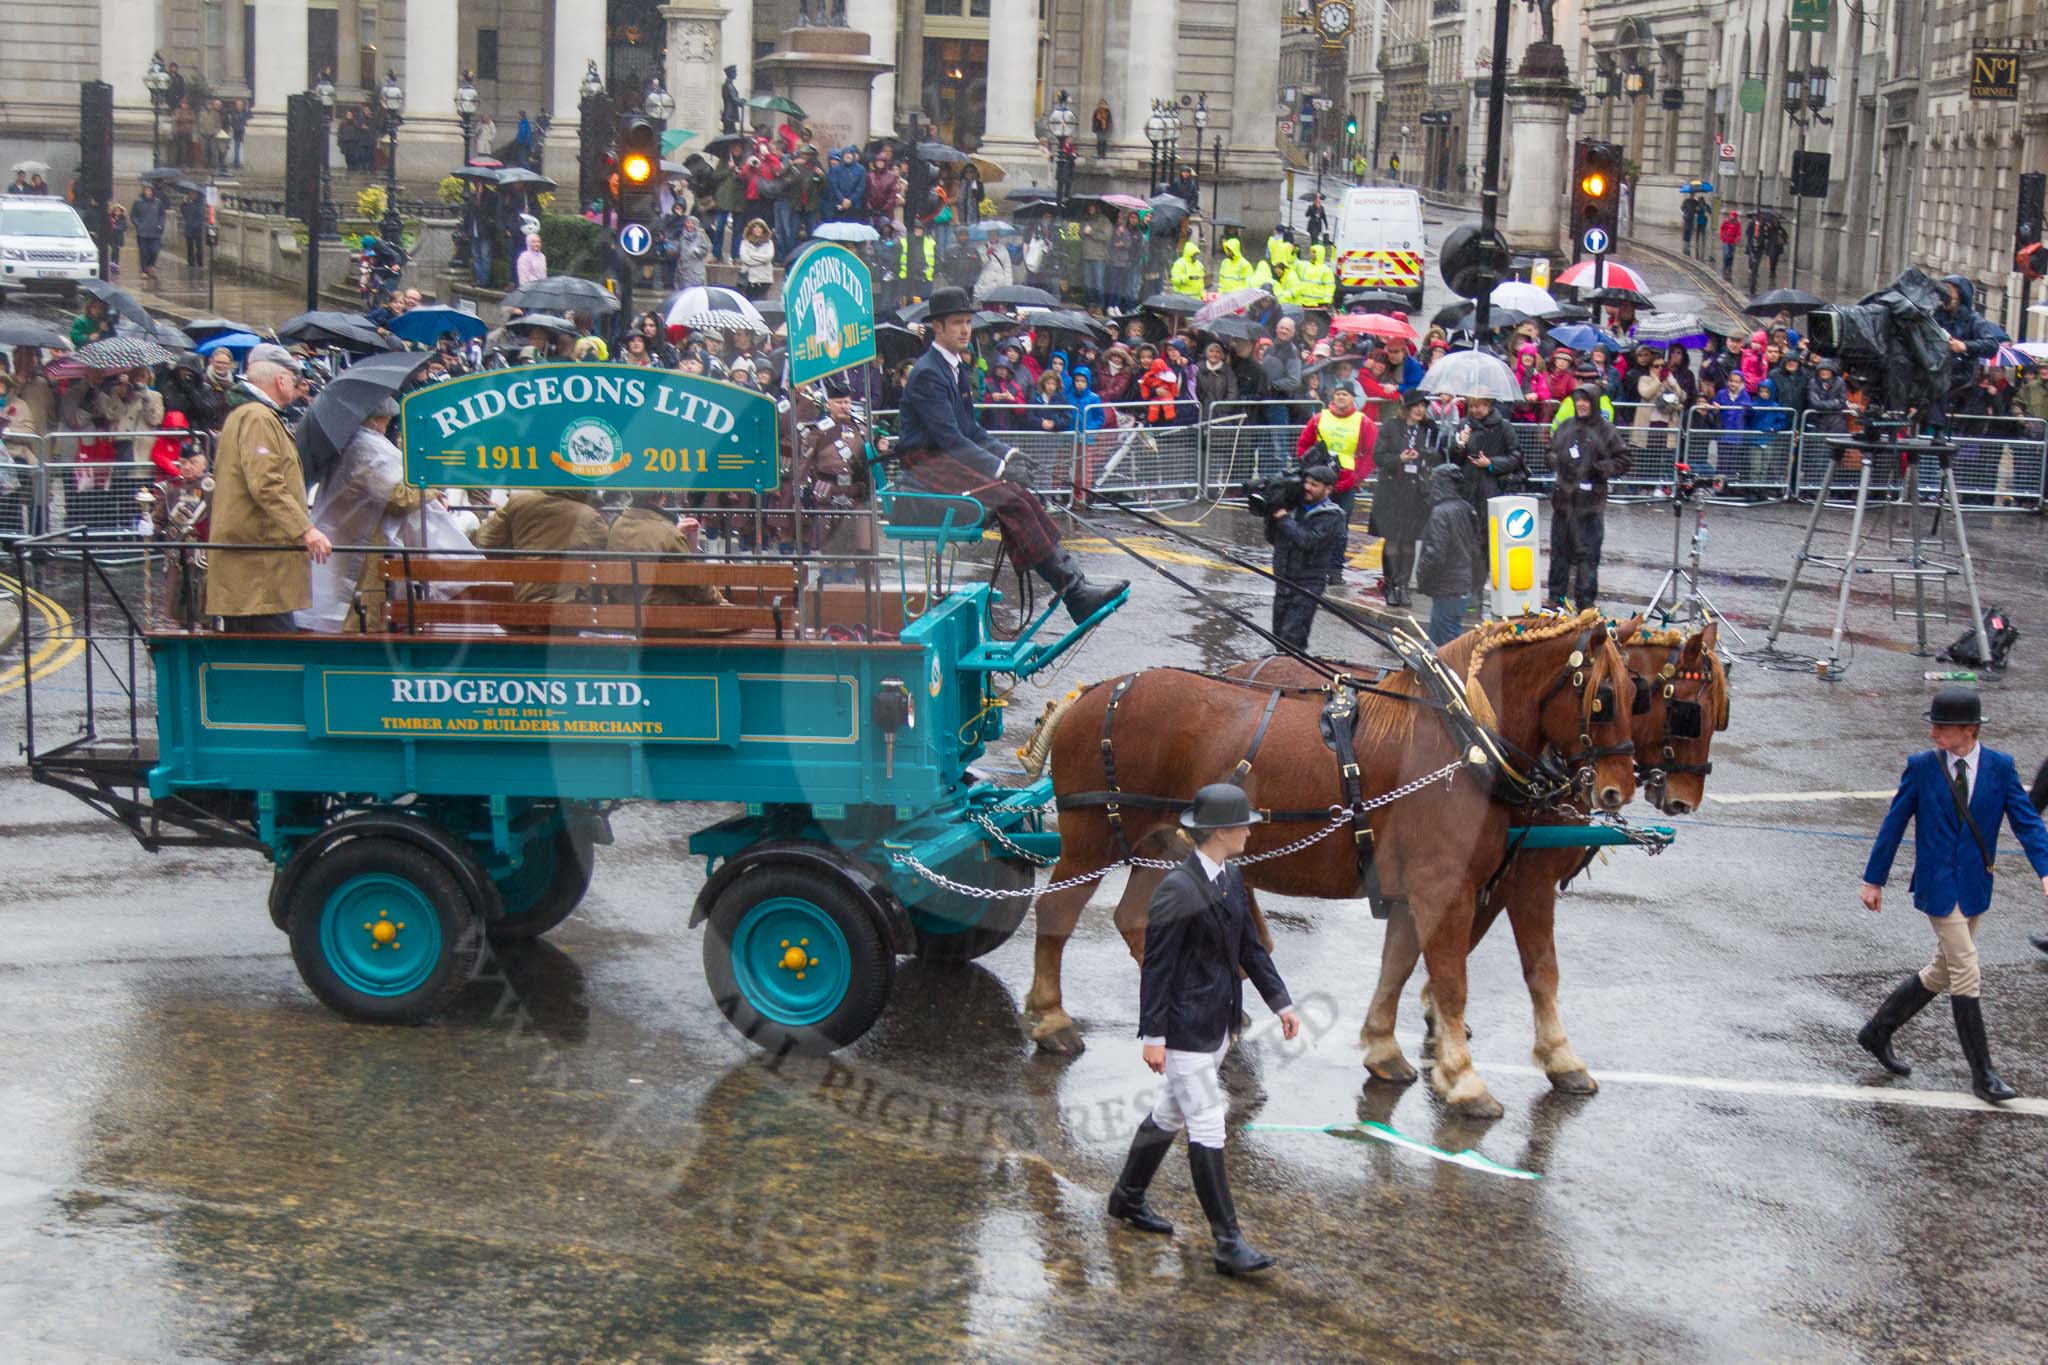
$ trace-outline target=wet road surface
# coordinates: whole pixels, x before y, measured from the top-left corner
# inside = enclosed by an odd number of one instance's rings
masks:
[[[253,854],[139,851],[112,825],[6,768],[0,963],[0,1301],[16,1358],[33,1359],[1422,1359],[2041,1360],[2039,1211],[2048,1203],[2048,1104],[1982,1112],[1939,1004],[1900,1036],[1915,1077],[1890,1083],[1850,1041],[1863,1015],[1929,948],[1899,875],[1885,915],[1864,913],[1853,894],[1881,800],[1802,795],[1887,791],[1922,736],[1923,669],[1875,579],[1856,592],[1856,651],[1844,682],[1741,664],[1706,808],[1659,859],[1620,853],[1559,902],[1564,1022],[1603,1089],[1588,1099],[1554,1094],[1530,1063],[1528,1001],[1504,933],[1473,955],[1470,1017],[1477,1062],[1507,1114],[1490,1125],[1452,1117],[1427,1089],[1364,1085],[1358,1034],[1383,927],[1359,905],[1269,898],[1280,964],[1309,1022],[1303,1040],[1283,1045],[1265,1014],[1226,1068],[1234,1126],[1385,1122],[1422,1143],[1540,1175],[1517,1181],[1374,1142],[1282,1127],[1233,1132],[1231,1163],[1243,1225],[1282,1265],[1258,1284],[1219,1282],[1179,1156],[1154,1189],[1181,1236],[1153,1239],[1106,1224],[1100,1204],[1152,1089],[1135,1044],[1136,974],[1099,893],[1067,955],[1066,998],[1089,1049],[1071,1062],[1035,1055],[1017,1015],[1031,969],[1028,933],[964,969],[902,963],[889,1012],[861,1043],[826,1061],[772,1063],[738,1040],[711,1003],[687,911],[702,877],[682,839],[724,808],[630,806],[576,917],[469,989],[451,1015],[419,1029],[350,1026],[312,1001],[263,909],[267,873]],[[1044,697],[1143,664],[1218,666],[1262,652],[1249,634],[1141,576],[1130,604],[1057,675],[1020,691],[999,766]],[[1982,946],[1993,1057],[2024,1096],[2048,1093],[2048,963],[2022,937],[2045,923],[2038,888],[2010,853]],[[1714,510],[1709,588],[1758,644],[1802,516],[1795,508]],[[2007,516],[1973,529],[1986,594],[2028,624],[2044,616],[2040,524]],[[1605,573],[1618,602],[1647,595],[1669,551],[1667,511],[1618,509]],[[2007,679],[1985,689],[1993,742],[2036,764],[2043,689],[2026,640]],[[1247,575],[1197,565],[1181,571],[1262,618],[1267,594]],[[38,687],[39,709],[77,716],[76,665]],[[1816,589],[1796,599],[1794,621],[1825,627],[1832,599]],[[1361,654],[1340,624],[1322,619],[1319,649]],[[1413,984],[1401,1021],[1404,1048],[1422,1056]],[[1246,520],[1226,508],[1204,524],[1244,541]],[[17,688],[0,695],[0,728],[20,733]]]

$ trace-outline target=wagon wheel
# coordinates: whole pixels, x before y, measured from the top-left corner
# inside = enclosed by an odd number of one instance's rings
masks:
[[[520,867],[494,878],[503,905],[504,917],[488,924],[486,933],[493,942],[523,941],[539,937],[563,922],[575,909],[588,890],[595,864],[589,840],[563,825],[548,836],[528,841]]]
[[[984,900],[937,888],[909,909],[920,958],[929,961],[967,961],[981,957],[1003,944],[1014,934],[1031,908],[1032,898],[1029,894]],[[996,890],[1021,891],[1034,886],[1036,869],[1029,863],[1013,857],[986,859],[972,852],[940,868],[942,874],[954,880]]]
[[[742,1034],[771,1053],[825,1054],[858,1039],[873,1025],[887,1003],[895,962],[873,920],[842,881],[806,867],[765,866],[742,876],[722,893],[711,909],[703,948],[706,979],[721,1011]]]
[[[293,958],[306,984],[325,1005],[348,1018],[371,1022],[417,1022],[437,1013],[472,978],[484,943],[472,905],[449,869],[425,849],[393,838],[350,839],[319,855],[294,887],[285,913]]]

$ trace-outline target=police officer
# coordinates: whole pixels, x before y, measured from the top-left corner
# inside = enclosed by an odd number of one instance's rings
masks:
[[[1275,508],[1266,530],[1273,549],[1273,572],[1277,579],[1272,618],[1272,631],[1283,643],[1306,653],[1312,622],[1327,582],[1331,557],[1340,551],[1348,529],[1344,510],[1330,497],[1338,475],[1326,464],[1312,464],[1303,471],[1303,500],[1295,509]]]
[[[1938,691],[1926,716],[1934,749],[1910,758],[1866,866],[1860,898],[1872,913],[1881,910],[1883,889],[1909,820],[1915,824],[1915,865],[1910,884],[1916,908],[1928,916],[1938,944],[1930,964],[1898,985],[1857,1035],[1857,1041],[1895,1075],[1910,1075],[1910,1068],[1890,1050],[1893,1033],[1944,990],[1948,991],[1962,1049],[1971,1070],[1973,1093],[1991,1104],[2014,1098],[2017,1093],[1992,1070],[1979,999],[1980,973],[1975,942],[1979,917],[1989,907],[2000,823],[2008,820],[2048,895],[2048,835],[2010,756],[1980,745],[1981,702],[1974,689],[1953,687]]]
[[[1166,1079],[1151,1113],[1141,1122],[1108,1205],[1109,1214],[1139,1230],[1171,1235],[1172,1224],[1149,1207],[1145,1193],[1179,1130],[1187,1129],[1191,1177],[1215,1241],[1214,1263],[1220,1274],[1243,1274],[1271,1268],[1275,1261],[1247,1244],[1239,1231],[1224,1162],[1226,1102],[1217,1071],[1242,1008],[1242,971],[1281,1021],[1284,1038],[1295,1038],[1301,1023],[1278,971],[1255,931],[1242,873],[1228,861],[1244,853],[1252,827],[1260,822],[1242,789],[1226,783],[1202,787],[1179,821],[1196,843],[1188,858],[1163,878],[1149,905],[1142,969],[1139,1030],[1145,1065]]]

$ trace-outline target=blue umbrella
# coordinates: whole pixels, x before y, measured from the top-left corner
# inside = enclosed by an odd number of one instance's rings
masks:
[[[249,350],[261,343],[264,339],[246,332],[235,331],[215,335],[206,339],[194,348],[199,355],[209,355],[215,350],[224,348],[234,352],[238,359],[244,358]]]
[[[1568,324],[1552,327],[1549,331],[1549,337],[1576,352],[1585,352],[1597,345],[1604,346],[1612,353],[1617,353],[1628,348],[1628,343],[1603,330],[1587,324]]]
[[[430,345],[437,341],[441,333],[453,330],[461,340],[479,339],[486,335],[488,328],[481,318],[451,307],[438,305],[414,308],[392,320],[386,329],[403,340]]]
[[[1017,235],[1018,229],[1008,222],[993,220],[988,220],[976,224],[971,227],[968,234],[970,241],[985,241],[1008,235]]]

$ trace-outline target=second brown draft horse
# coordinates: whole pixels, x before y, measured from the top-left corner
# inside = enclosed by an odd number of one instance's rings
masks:
[[[1063,847],[1054,882],[1111,865],[1129,855],[1174,857],[1178,851],[1176,813],[1204,783],[1231,779],[1246,787],[1256,807],[1286,815],[1255,830],[1249,856],[1285,845],[1388,793],[1470,757],[1466,734],[1433,704],[1413,669],[1401,669],[1366,689],[1280,687],[1155,668],[1094,685],[1048,715],[1051,768]],[[1369,812],[1354,835],[1348,827],[1288,857],[1244,865],[1252,888],[1326,899],[1354,899],[1364,893],[1357,843],[1370,838],[1378,893],[1410,905],[1443,1030],[1432,1084],[1453,1107],[1493,1104],[1463,1045],[1464,967],[1478,890],[1500,863],[1514,809],[1503,792],[1464,768]],[[1618,810],[1634,792],[1628,672],[1605,619],[1592,613],[1487,623],[1437,654],[1462,680],[1471,715],[1505,743],[1525,777],[1548,751],[1586,804]],[[1032,1036],[1046,1051],[1073,1054],[1083,1045],[1060,996],[1061,958],[1093,883],[1044,894],[1038,901],[1035,972],[1025,1009],[1037,1017]],[[1135,957],[1142,954],[1144,911],[1162,872],[1134,866],[1115,918]]]

